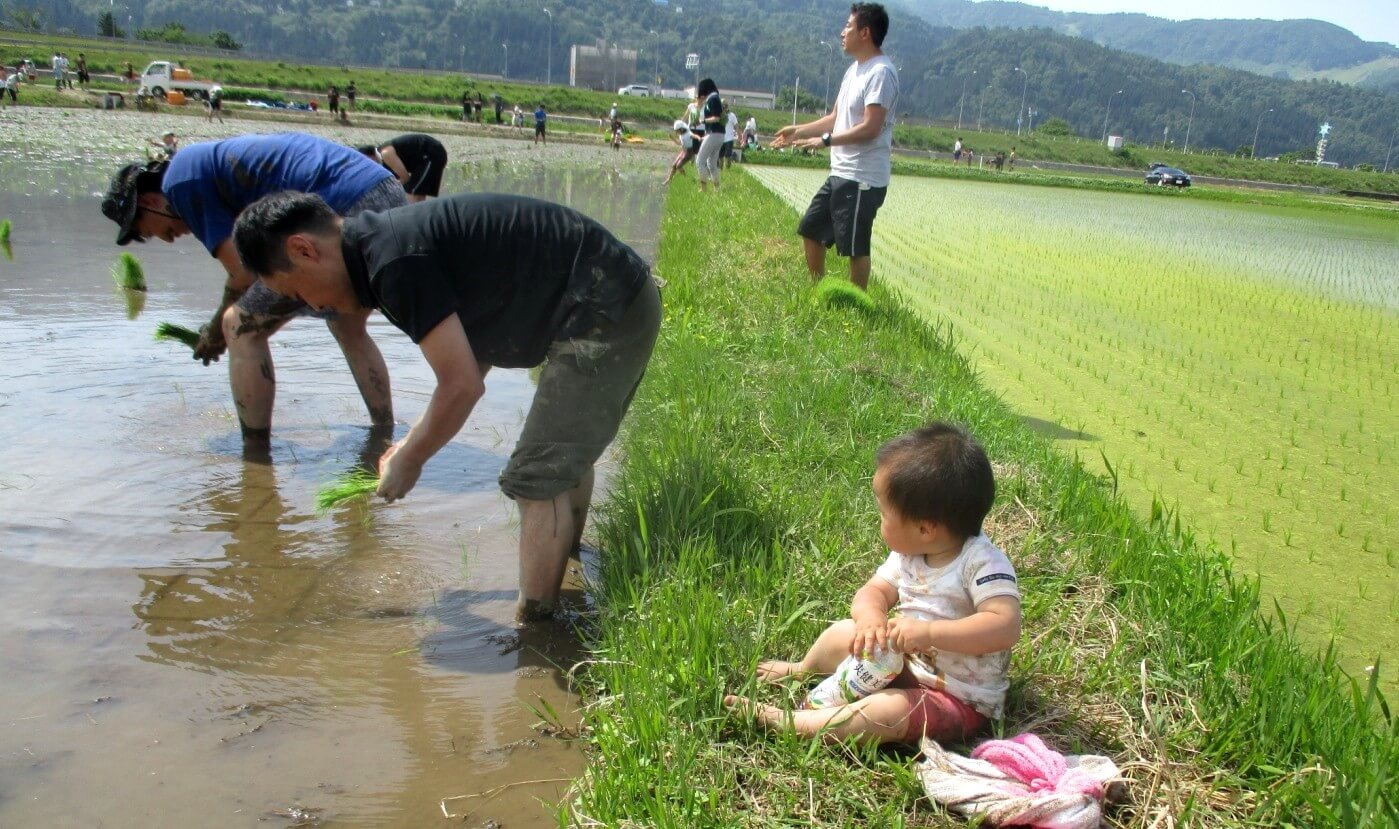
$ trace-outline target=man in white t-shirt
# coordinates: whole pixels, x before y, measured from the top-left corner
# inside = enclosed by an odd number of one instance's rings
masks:
[[[755,116],[750,115],[744,127],[743,142],[743,146],[747,148],[756,142],[758,128]]]
[[[735,144],[737,140],[738,117],[733,110],[729,109],[726,117],[724,142],[721,149],[720,162],[722,166],[731,166],[733,161]]]
[[[844,75],[833,110],[819,120],[780,128],[772,143],[772,147],[831,148],[831,174],[812,201],[797,230],[803,238],[805,258],[813,278],[818,279],[825,275],[826,248],[835,245],[838,255],[850,257],[850,279],[858,288],[867,289],[870,272],[870,236],[874,218],[885,197],[890,178],[892,130],[899,85],[896,67],[880,50],[889,26],[888,13],[878,3],[855,3],[841,34],[843,50],[855,60]]]

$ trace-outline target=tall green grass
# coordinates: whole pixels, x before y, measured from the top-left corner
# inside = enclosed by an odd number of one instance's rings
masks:
[[[1152,826],[1164,814],[1184,825],[1380,825],[1396,816],[1394,769],[1399,765],[1395,726],[1373,681],[1343,677],[1331,659],[1305,655],[1285,625],[1260,615],[1257,585],[1232,575],[1226,555],[1205,546],[1164,507],[1142,521],[1116,496],[1114,484],[1053,451],[981,384],[947,333],[925,324],[875,283],[873,314],[813,301],[789,209],[742,173],[727,176],[721,196],[671,188],[657,268],[668,280],[662,337],[622,439],[625,461],[599,517],[596,534],[605,553],[595,586],[598,613],[587,633],[594,656],[582,673],[589,699],[587,725],[596,756],[570,807],[579,823],[688,827],[965,825],[942,817],[921,797],[905,754],[840,748],[759,733],[723,709],[722,694],[737,689],[791,705],[799,690],[757,689],[750,677],[760,657],[797,657],[828,621],[846,616],[850,597],[883,558],[870,486],[873,451],[883,440],[935,418],[963,421],[983,440],[998,470],[1000,496],[987,530],[1017,561],[1025,597],[1025,637],[1016,650],[1005,734],[1034,729],[1062,751],[1108,753],[1127,771],[1130,801],[1111,812],[1123,826]]]

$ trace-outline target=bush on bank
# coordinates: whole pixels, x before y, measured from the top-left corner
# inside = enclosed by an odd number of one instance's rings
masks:
[[[722,707],[722,694],[736,690],[792,704],[800,691],[755,687],[751,677],[759,658],[796,658],[827,621],[847,616],[849,598],[883,557],[870,485],[873,449],[889,437],[938,417],[964,422],[981,438],[997,467],[999,495],[987,532],[1016,560],[1027,610],[1004,734],[1033,729],[1063,751],[1111,754],[1129,777],[1128,800],[1111,814],[1121,825],[1146,827],[1166,815],[1185,825],[1381,825],[1395,814],[1394,771],[1399,764],[1395,727],[1374,683],[1343,676],[1330,657],[1305,654],[1282,621],[1261,614],[1256,584],[1232,576],[1226,555],[1202,544],[1164,507],[1142,521],[1115,495],[1113,481],[1097,478],[1035,436],[984,386],[957,350],[954,333],[921,320],[876,284],[873,312],[813,301],[796,239],[794,213],[742,173],[726,176],[721,195],[704,197],[684,181],[671,190],[656,272],[668,280],[662,336],[621,442],[624,461],[599,518],[597,536],[605,553],[595,588],[599,608],[585,631],[593,654],[583,671],[594,760],[569,807],[580,825],[723,826],[959,825],[922,799],[905,753],[809,743],[758,732]]]

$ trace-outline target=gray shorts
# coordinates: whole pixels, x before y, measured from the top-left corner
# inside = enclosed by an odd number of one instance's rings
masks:
[[[615,437],[649,361],[663,316],[658,284],[649,276],[621,319],[598,327],[577,338],[557,341],[550,347],[521,436],[499,480],[502,491],[512,498],[546,501],[578,485]]]
[[[271,323],[302,316],[308,316],[325,320],[334,319],[335,311],[316,311],[303,301],[286,297],[276,293],[257,280],[240,298],[236,304],[241,313],[257,319],[245,319],[240,322],[239,330],[248,325],[264,327]],[[402,185],[396,178],[388,177],[368,191],[344,213],[344,217],[352,217],[361,213],[381,211],[407,204],[407,197]]]

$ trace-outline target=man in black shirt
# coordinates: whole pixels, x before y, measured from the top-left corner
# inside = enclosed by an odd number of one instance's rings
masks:
[[[392,172],[402,184],[410,202],[418,202],[439,195],[442,177],[448,158],[446,149],[442,143],[430,135],[418,133],[411,133],[395,137],[382,146],[366,145],[358,148],[359,152],[376,161]]]
[[[525,197],[493,194],[461,194],[342,221],[317,195],[281,192],[259,200],[241,213],[234,231],[234,243],[245,267],[274,291],[303,300],[316,308],[350,312],[375,307],[419,345],[438,382],[423,417],[381,459],[378,494],[391,502],[411,491],[426,461],[457,434],[485,390],[483,379],[490,367],[543,367],[527,421],[499,483],[503,491],[518,502],[521,517],[519,617],[526,622],[553,614],[569,554],[577,547],[591,497],[594,464],[615,436],[651,354],[661,320],[660,294],[644,260],[599,224],[571,208]]]

